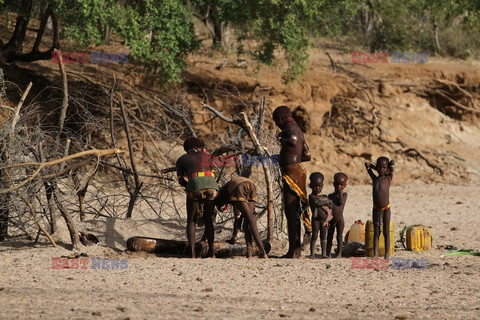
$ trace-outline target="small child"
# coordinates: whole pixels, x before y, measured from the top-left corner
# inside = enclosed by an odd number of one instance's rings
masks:
[[[225,185],[221,187],[215,200],[215,205],[219,211],[225,211],[228,204],[233,204],[235,219],[235,224],[240,223],[243,219],[243,227],[247,249],[246,257],[251,258],[253,253],[252,240],[252,236],[255,241],[259,250],[259,258],[268,258],[267,254],[265,250],[258,231],[256,217],[254,216],[257,193],[255,184],[250,179],[240,176],[236,176],[229,181]]]
[[[344,172],[339,172],[334,175],[334,180],[333,184],[335,191],[328,195],[328,200],[329,199],[333,202],[332,209],[333,218],[329,224],[329,228],[327,238],[327,244],[326,253],[328,257],[330,257],[333,238],[333,236],[336,229],[337,234],[336,237],[338,247],[336,257],[342,257],[343,245],[343,240],[344,220],[343,213],[348,194],[343,191],[347,184],[348,177]]]
[[[320,234],[322,258],[327,258],[326,250],[327,238],[328,222],[333,218],[331,209],[332,205],[332,201],[328,199],[327,194],[321,194],[324,183],[324,177],[322,173],[318,172],[314,172],[309,176],[310,182],[309,186],[312,190],[312,192],[309,196],[309,203],[312,214],[312,237],[310,243],[310,258],[315,259],[315,247],[319,231]]]
[[[389,229],[390,225],[391,214],[389,198],[389,190],[393,176],[394,166],[394,160],[389,161],[387,157],[382,156],[377,159],[376,166],[369,162],[365,162],[366,169],[372,180],[373,188],[372,192],[373,196],[373,203],[372,218],[374,226],[374,244],[373,242],[374,257],[378,257],[378,245],[380,233],[380,227],[383,222],[383,232],[385,243],[385,259],[389,259],[390,237]],[[378,176],[374,174],[372,170],[377,171]]]

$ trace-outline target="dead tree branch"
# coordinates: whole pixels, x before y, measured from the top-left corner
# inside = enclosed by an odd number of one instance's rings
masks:
[[[443,171],[440,167],[434,164],[418,150],[412,147],[408,147],[403,149],[402,148],[401,152],[406,154],[412,157],[414,157],[416,156],[424,160],[427,164],[429,166],[440,173],[440,175],[443,175],[444,172]]]
[[[59,140],[64,127],[64,123],[68,106],[68,84],[67,77],[61,51],[55,49],[55,51],[58,51],[59,57],[59,67],[62,79],[62,85],[63,91],[62,89],[63,94],[62,105],[59,115],[58,123],[59,129],[55,146],[56,147],[58,146]]]
[[[115,154],[124,152],[119,149],[109,149],[103,150],[93,149],[89,150],[80,152],[58,159],[47,162],[34,162],[10,165],[0,167],[0,170],[19,167],[33,166],[38,167],[31,175],[20,183],[4,189],[0,189],[0,195],[10,193],[20,188],[37,177],[43,179],[49,179],[60,176],[65,173],[75,168],[85,164],[89,162],[93,158],[98,158]],[[68,161],[79,158],[86,156],[90,157],[78,163],[70,166],[66,168],[55,173],[42,176],[39,176],[39,174],[43,169]]]
[[[329,53],[327,52],[326,54],[328,58],[329,58],[333,73],[336,73],[336,65],[333,59]]]
[[[62,216],[65,220],[69,231],[70,237],[72,243],[73,249],[78,249],[80,245],[79,234],[75,224],[71,215],[59,199],[58,196],[58,192],[55,191],[53,194],[54,199],[60,212]]]
[[[273,224],[274,210],[273,191],[271,174],[269,169],[272,165],[271,158],[269,154],[267,149],[261,146],[254,132],[251,124],[247,116],[244,112],[241,112],[240,115],[241,116],[248,135],[252,141],[256,149],[256,151],[259,155],[263,156],[263,159],[267,159],[267,161],[261,161],[264,173],[267,190],[267,209],[268,207],[267,216],[267,240],[269,241],[273,240]]]
[[[54,200],[53,199],[53,184],[48,181],[49,180],[44,180],[43,183],[44,188],[47,201],[47,206],[49,211],[50,221],[50,231],[52,234],[56,232],[57,228],[56,220],[57,220]],[[45,162],[45,157],[43,151],[43,146],[41,142],[38,146],[38,152],[40,160],[41,163]]]
[[[445,85],[449,87],[453,87],[456,89],[466,97],[468,98],[469,102],[469,104],[473,102],[474,100],[473,96],[467,91],[461,88],[457,83],[450,81],[442,79],[434,79],[434,81],[443,85]]]
[[[44,227],[40,222],[37,215],[36,214],[32,204],[30,201],[25,201],[27,204],[34,219],[35,224],[38,226],[39,230],[43,233],[54,247],[57,247],[57,245],[55,241],[51,235]]]
[[[478,114],[480,114],[480,110],[479,110],[465,106],[459,103],[451,98],[440,90],[429,89],[425,91],[432,95],[438,95],[446,99],[454,105],[463,110]]]
[[[123,102],[122,96],[120,96],[120,105],[122,117],[126,134],[129,152],[130,158],[131,166],[133,173],[134,181],[135,185],[134,189],[128,188],[128,191],[130,195],[130,199],[126,216],[127,218],[131,218],[134,205],[136,201],[142,186],[142,182],[140,182],[138,173],[135,164],[134,157],[135,155],[133,151],[133,145],[127,119]]]
[[[244,124],[240,118],[236,118],[236,117],[231,119],[224,115],[213,107],[204,103],[200,104],[205,108],[213,113],[222,120],[228,123],[234,124],[239,126],[246,131],[247,131]]]
[[[189,119],[182,113],[177,110],[161,99],[157,97],[156,98],[156,102],[165,109],[181,119],[184,124],[187,128],[191,136],[196,137],[197,137],[196,133]]]
[[[20,110],[33,84],[30,82],[23,94],[16,108],[13,116],[11,125],[7,140],[4,145],[0,149],[0,161],[8,165],[10,162],[10,153],[15,134],[15,128],[19,118]],[[4,240],[8,234],[8,227],[10,216],[10,210],[11,198],[9,193],[6,194],[0,197],[0,242]],[[11,176],[9,172],[8,168],[0,168],[0,181],[8,190],[12,185]]]

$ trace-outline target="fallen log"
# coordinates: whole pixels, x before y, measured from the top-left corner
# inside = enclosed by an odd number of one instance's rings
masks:
[[[142,252],[162,254],[167,254],[190,255],[190,249],[187,241],[170,240],[164,239],[136,236],[128,238],[127,242],[127,250],[137,252]],[[214,242],[214,250],[216,257],[220,258],[224,257],[241,256],[245,256],[247,248],[245,244],[235,243],[237,244],[232,244],[225,242]],[[206,257],[208,249],[208,243],[204,242],[196,242],[196,250],[197,256]],[[268,254],[271,248],[271,246],[269,242],[265,240],[264,245],[265,250]],[[253,255],[257,255],[259,252],[258,247],[254,245],[253,248]]]

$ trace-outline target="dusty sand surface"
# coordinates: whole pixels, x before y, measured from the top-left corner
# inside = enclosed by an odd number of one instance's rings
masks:
[[[160,257],[154,254],[124,252],[126,238],[138,235],[183,240],[183,225],[162,224],[158,221],[130,221],[119,219],[108,222],[99,220],[82,224],[87,232],[93,223],[103,246],[82,247],[78,253],[88,253],[87,269],[52,269],[52,258],[73,254],[66,244],[55,249],[41,237],[41,244],[35,245],[20,237],[12,237],[0,245],[0,319],[282,319],[477,319],[480,314],[478,287],[480,283],[480,271],[479,256],[440,257],[446,252],[441,246],[452,245],[458,248],[480,249],[480,218],[476,215],[480,202],[480,185],[413,184],[391,186],[392,215],[395,225],[395,236],[405,225],[423,224],[431,228],[434,238],[434,249],[422,253],[406,251],[397,244],[394,257],[428,260],[428,269],[411,268],[403,270],[392,269],[389,261],[387,269],[352,269],[352,258],[288,260],[277,258],[286,252],[284,235],[275,241],[268,260],[243,258],[191,259],[180,257]],[[346,230],[357,218],[366,221],[370,215],[370,185],[347,186],[349,197],[345,210]],[[93,257],[122,260],[124,269],[106,270],[91,269]],[[330,188],[326,186],[324,192],[331,192]]]

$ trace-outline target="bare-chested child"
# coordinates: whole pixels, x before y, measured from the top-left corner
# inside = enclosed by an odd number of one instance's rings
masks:
[[[287,230],[289,245],[288,252],[282,257],[287,258],[301,258],[301,243],[300,239],[301,231],[301,221],[303,221],[305,228],[305,235],[309,236],[311,232],[311,224],[308,203],[308,196],[306,186],[306,170],[301,162],[306,161],[310,161],[311,155],[303,134],[302,130],[292,117],[291,110],[286,106],[278,106],[273,113],[273,119],[275,123],[282,131],[276,136],[281,145],[279,159],[279,163],[282,174],[283,182],[283,191],[284,209],[287,222]],[[303,242],[310,243],[309,237]]]
[[[344,190],[347,184],[348,177],[344,172],[339,172],[334,175],[334,180],[333,184],[335,191],[327,196],[332,202],[332,209],[333,219],[330,221],[329,226],[327,238],[327,247],[326,252],[328,257],[332,256],[331,255],[331,251],[333,240],[333,235],[336,230],[337,250],[336,257],[342,257],[343,246],[343,242],[344,218],[343,213],[345,205],[348,195]]]
[[[247,249],[246,257],[251,259],[253,250],[252,236],[256,243],[259,250],[259,258],[268,258],[267,254],[265,250],[258,231],[256,217],[254,216],[255,208],[255,204],[257,197],[256,185],[248,178],[238,176],[233,178],[223,186],[221,187],[215,200],[215,204],[218,210],[222,211],[222,208],[225,208],[228,203],[233,205],[235,217],[235,223],[237,223],[243,219],[243,227]]]
[[[310,175],[310,182],[309,186],[312,190],[312,192],[309,196],[309,203],[312,214],[312,236],[310,244],[310,258],[315,259],[315,247],[318,237],[319,232],[320,235],[322,258],[327,258],[326,251],[328,224],[328,222],[333,218],[331,209],[332,205],[332,201],[328,199],[327,194],[321,194],[324,184],[324,177],[322,173],[318,172],[315,172]]]
[[[389,230],[390,226],[391,214],[389,196],[389,190],[393,176],[394,168],[394,160],[389,160],[386,156],[382,156],[377,159],[377,161],[375,165],[369,162],[365,162],[366,169],[372,180],[373,187],[372,191],[373,199],[373,203],[372,218],[374,226],[374,244],[373,242],[374,257],[378,257],[378,247],[380,232],[380,228],[383,222],[383,232],[385,243],[385,259],[389,259],[390,237],[390,232]],[[373,173],[373,170],[377,171],[378,176]]]
[[[210,155],[204,151],[205,145],[203,141],[195,137],[191,137],[184,141],[184,150],[187,152],[176,161],[176,167],[179,184],[185,188],[186,193],[187,223],[186,231],[192,258],[196,257],[195,243],[196,233],[195,225],[198,219],[203,219],[205,227],[205,234],[209,247],[207,254],[208,257],[215,257],[214,250],[214,232],[213,219],[215,208],[214,200],[219,188],[215,179],[215,175]]]

